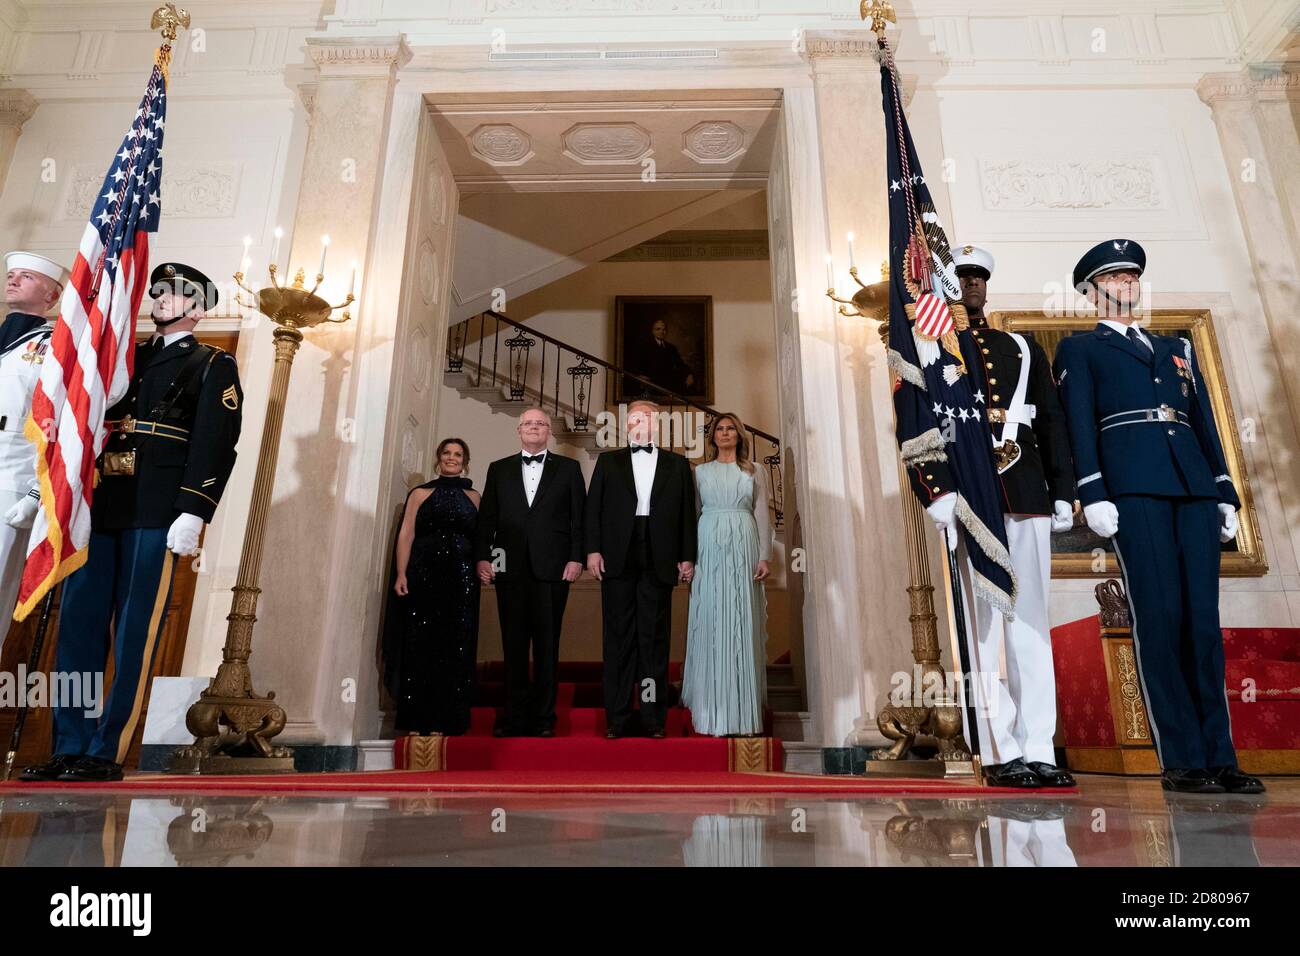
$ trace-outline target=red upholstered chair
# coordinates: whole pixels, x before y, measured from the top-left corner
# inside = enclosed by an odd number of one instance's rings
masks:
[[[1060,734],[1064,740],[1068,766],[1079,771],[1153,775],[1159,771],[1141,691],[1130,634],[1127,604],[1120,581],[1111,579],[1096,587],[1101,614],[1052,628]],[[1233,737],[1242,769],[1255,774],[1300,773],[1300,628],[1225,628],[1226,684]]]

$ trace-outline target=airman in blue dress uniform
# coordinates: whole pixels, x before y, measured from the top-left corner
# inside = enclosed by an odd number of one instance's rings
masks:
[[[1239,771],[1230,731],[1218,604],[1220,544],[1235,537],[1239,505],[1197,359],[1189,339],[1147,333],[1133,322],[1147,255],[1137,241],[1117,239],[1100,243],[1084,255],[1074,270],[1074,286],[1099,308],[1101,319],[1094,330],[1065,338],[1057,348],[1054,367],[1067,420],[1079,494],[1088,526],[1101,537],[1112,538],[1128,594],[1139,677],[1166,790],[1197,793],[1262,792],[1262,782]]]
[[[110,643],[114,652],[114,677],[100,716],[91,716],[85,707],[55,705],[53,759],[23,771],[22,780],[117,781],[142,711],[145,686],[165,621],[177,556],[197,554],[203,525],[212,518],[234,464],[243,403],[236,362],[228,352],[198,342],[191,333],[201,316],[216,305],[219,296],[213,283],[197,269],[178,263],[163,263],[151,275],[152,314],[157,333],[151,341],[136,345],[133,374],[127,394],[106,412],[105,425],[110,432],[96,466],[99,479],[93,495],[91,535],[86,563],[66,579],[62,593],[55,670],[64,673],[103,673]]]

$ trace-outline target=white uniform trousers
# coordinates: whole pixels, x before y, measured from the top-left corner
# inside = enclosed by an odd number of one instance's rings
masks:
[[[14,528],[3,520],[3,515],[25,495],[15,492],[0,490],[0,647],[13,621],[13,614],[19,589],[30,536],[30,528]]]
[[[988,820],[992,867],[1077,867],[1077,861],[1067,841],[1064,819],[1024,820],[990,814]]]
[[[1006,763],[1018,758],[1055,764],[1053,741],[1057,721],[1054,673],[1048,610],[1051,562],[1051,518],[1004,516],[1011,559],[1019,587],[1014,621],[1007,623],[1000,612],[982,601],[975,601],[970,582],[970,565],[964,554],[964,540],[958,549],[968,630],[974,628],[969,644],[973,674],[968,686],[973,690],[980,754],[985,765]]]

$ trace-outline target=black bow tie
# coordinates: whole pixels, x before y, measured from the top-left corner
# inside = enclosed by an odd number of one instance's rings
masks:
[[[654,446],[650,444],[645,445],[631,445],[632,452],[653,452]]]
[[[525,454],[521,456],[524,464],[542,463],[544,461],[545,453],[531,456]]]

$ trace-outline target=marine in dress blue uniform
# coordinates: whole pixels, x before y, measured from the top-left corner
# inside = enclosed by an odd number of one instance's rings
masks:
[[[164,625],[177,556],[197,553],[202,526],[212,518],[234,464],[243,402],[235,359],[224,351],[198,342],[190,332],[199,317],[218,303],[217,290],[205,275],[181,263],[164,263],[151,276],[152,313],[158,332],[152,341],[136,345],[134,371],[127,394],[106,412],[105,423],[110,432],[97,465],[99,478],[92,501],[92,529],[86,564],[67,578],[62,597],[55,670],[68,673],[104,672],[110,643],[114,653],[114,677],[100,716],[88,716],[84,707],[55,707],[53,758],[24,772],[23,780],[118,780],[142,711],[145,686]]]
[[[1081,258],[1074,272],[1075,287],[1097,305],[1102,317],[1095,330],[1065,338],[1057,348],[1054,366],[1067,419],[1079,494],[1089,528],[1103,537],[1112,537],[1129,600],[1137,665],[1165,789],[1186,792],[1260,792],[1263,784],[1239,771],[1231,737],[1218,606],[1220,545],[1235,536],[1240,502],[1231,480],[1199,364],[1190,340],[1141,331],[1132,320],[1147,256],[1137,241],[1118,239],[1100,243]]]

